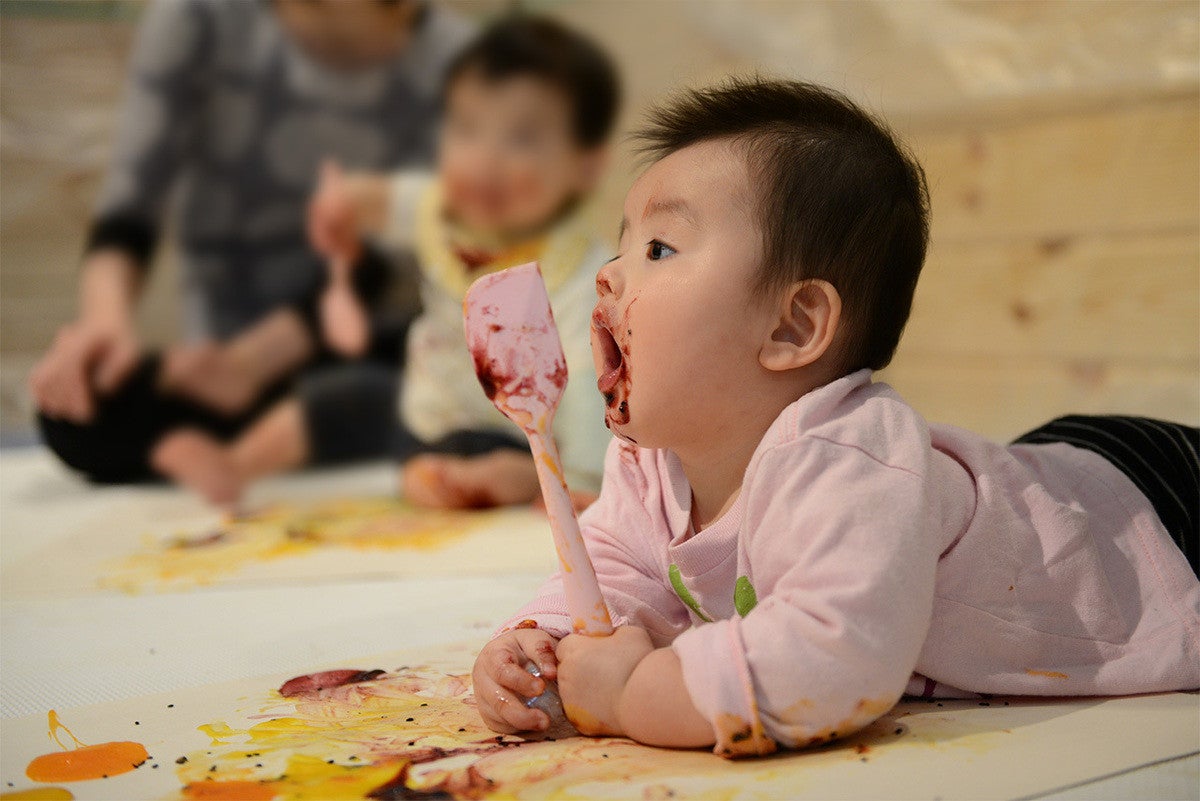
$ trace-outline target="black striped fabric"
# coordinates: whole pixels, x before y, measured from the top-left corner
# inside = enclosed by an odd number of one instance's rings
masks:
[[[1019,437],[1013,444],[1045,444],[1062,442],[1097,453],[1123,472],[1146,495],[1165,527],[1182,551],[1196,574],[1200,577],[1200,429],[1144,417],[1071,415],[1056,419]]]

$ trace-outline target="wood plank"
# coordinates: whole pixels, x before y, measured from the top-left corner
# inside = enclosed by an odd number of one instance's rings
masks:
[[[1194,230],[1200,217],[1200,121],[1196,96],[1102,110],[1006,122],[994,121],[916,132],[909,138],[927,172],[932,194],[934,240],[944,242],[983,239],[1033,238],[1055,240],[1079,235]]]
[[[911,356],[900,358],[878,376],[892,385],[928,419],[960,426],[1004,442],[1055,417],[1070,413],[1100,414],[1115,413],[1157,417],[1195,425],[1200,424],[1200,382],[1195,371],[1165,366],[1107,362],[1100,360],[1078,362],[1008,358],[935,357]]]
[[[1194,366],[1200,361],[1200,236],[1179,234],[1076,238],[1052,245],[1032,241],[1009,245],[997,243],[962,244],[938,243],[932,250],[919,283],[912,318],[901,342],[901,353],[1016,358],[1111,359]]]

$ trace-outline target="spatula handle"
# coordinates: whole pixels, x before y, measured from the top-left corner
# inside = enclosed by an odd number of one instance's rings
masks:
[[[592,636],[608,636],[613,630],[611,619],[582,537],[564,478],[562,464],[552,437],[531,431],[528,435],[549,519],[562,574],[566,604],[572,619],[573,632]]]

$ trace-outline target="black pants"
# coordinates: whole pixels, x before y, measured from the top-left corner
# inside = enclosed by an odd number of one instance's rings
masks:
[[[1149,500],[1166,529],[1186,557],[1194,572],[1200,577],[1200,429],[1174,423],[1139,417],[1074,415],[1059,418],[1019,437],[1013,444],[1040,444],[1062,442],[1091,451],[1105,458],[1127,476]]]
[[[134,483],[161,479],[148,461],[154,445],[169,431],[187,427],[199,429],[225,442],[241,434],[282,398],[294,392],[303,409],[313,464],[327,464],[389,456],[399,435],[395,407],[398,366],[373,360],[318,364],[270,389],[242,414],[224,415],[187,399],[161,392],[158,388],[160,357],[151,355],[143,360],[116,393],[98,400],[95,417],[85,425],[38,415],[43,442],[65,463],[97,483]]]

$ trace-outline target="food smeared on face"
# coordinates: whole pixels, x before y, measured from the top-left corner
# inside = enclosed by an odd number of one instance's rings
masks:
[[[632,331],[629,321],[630,313],[636,298],[625,309],[620,323],[614,323],[610,317],[611,312],[598,303],[592,316],[592,333],[593,353],[598,375],[597,387],[604,397],[606,404],[606,424],[610,429],[615,425],[624,425],[630,422],[629,398],[631,389],[630,354]]]

